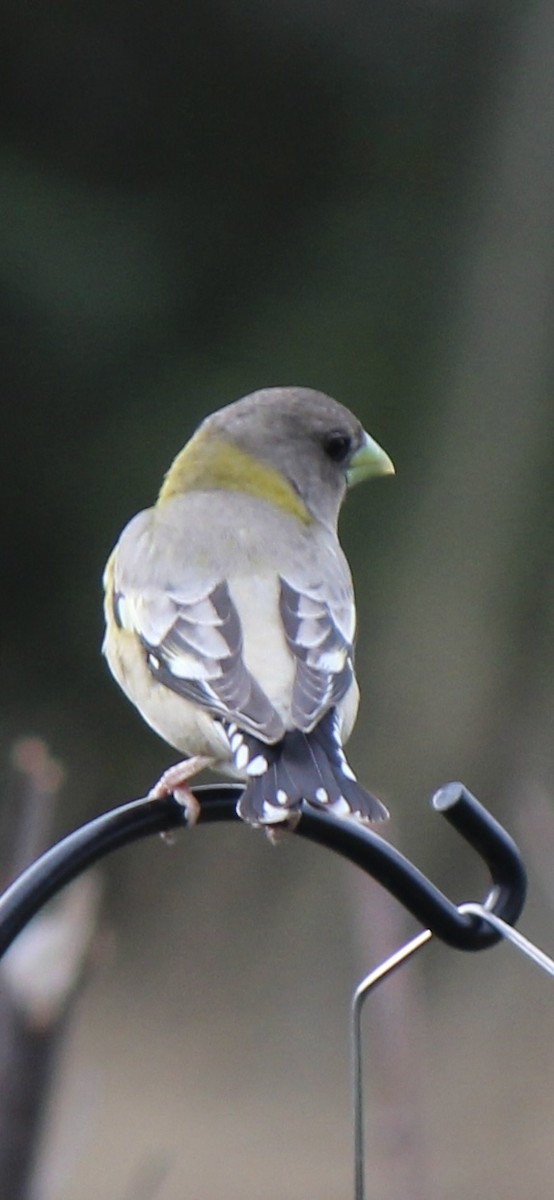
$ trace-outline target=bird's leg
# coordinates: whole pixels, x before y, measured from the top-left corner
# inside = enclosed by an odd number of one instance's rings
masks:
[[[286,820],[276,823],[265,823],[263,824],[268,840],[275,846],[279,845],[288,832],[293,832],[298,824],[301,814],[299,811],[289,815]]]
[[[200,813],[200,805],[188,785],[188,781],[206,767],[213,765],[213,759],[202,755],[196,755],[179,762],[168,768],[148,793],[148,797],[152,799],[161,799],[171,795],[184,807],[188,827],[197,823]]]

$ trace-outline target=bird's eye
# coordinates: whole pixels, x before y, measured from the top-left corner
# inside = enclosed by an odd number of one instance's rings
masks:
[[[348,456],[351,450],[351,440],[350,436],[338,430],[334,430],[326,435],[324,441],[324,449],[327,456],[333,461],[337,463],[343,462]]]

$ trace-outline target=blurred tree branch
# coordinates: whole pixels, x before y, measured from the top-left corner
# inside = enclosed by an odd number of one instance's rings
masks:
[[[66,1020],[81,982],[95,931],[100,892],[98,875],[90,872],[68,887],[55,904],[48,907],[28,925],[5,956],[0,969],[0,1194],[14,1200],[28,1200],[34,1194],[33,1181],[39,1140],[57,1054],[66,1028]],[[45,847],[63,771],[38,738],[20,740],[13,749],[13,760],[22,784],[20,797],[11,796],[12,823],[15,833],[10,874],[15,876]]]

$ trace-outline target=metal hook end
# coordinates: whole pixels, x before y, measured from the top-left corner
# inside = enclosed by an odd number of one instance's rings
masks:
[[[433,795],[431,799],[431,804],[435,811],[440,812],[445,812],[457,805],[467,792],[465,787],[460,781],[454,781],[441,786]]]

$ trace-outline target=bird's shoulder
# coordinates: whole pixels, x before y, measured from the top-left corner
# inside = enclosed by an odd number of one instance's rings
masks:
[[[139,512],[124,529],[112,557],[115,586],[121,588],[160,588],[180,591],[188,585],[195,587],[240,575],[269,574],[283,575],[297,591],[308,587],[337,598],[347,597],[352,589],[349,567],[335,532],[315,521],[308,525],[266,503],[238,493],[196,492],[175,497],[165,504]]]

